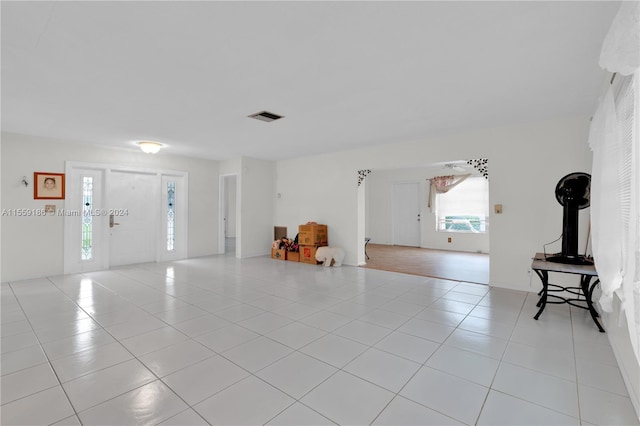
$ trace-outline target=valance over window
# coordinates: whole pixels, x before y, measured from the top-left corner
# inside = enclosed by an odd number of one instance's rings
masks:
[[[428,206],[432,212],[435,205],[435,200],[436,194],[441,193],[445,193],[453,188],[458,185],[470,176],[472,174],[461,175],[437,176],[429,179],[430,185],[429,197],[428,202]]]

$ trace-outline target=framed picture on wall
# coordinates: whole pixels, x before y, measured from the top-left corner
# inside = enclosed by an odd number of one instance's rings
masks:
[[[65,175],[62,173],[34,172],[34,199],[65,199]]]

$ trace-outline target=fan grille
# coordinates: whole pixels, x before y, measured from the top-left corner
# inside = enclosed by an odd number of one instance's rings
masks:
[[[575,208],[582,209],[590,206],[590,187],[591,177],[589,174],[581,172],[575,172],[565,176],[556,184],[555,194],[557,201],[562,205],[569,203]]]

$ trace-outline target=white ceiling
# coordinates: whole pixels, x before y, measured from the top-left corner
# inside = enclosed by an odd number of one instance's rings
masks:
[[[273,160],[367,146],[423,139],[442,134],[593,112],[605,73],[597,65],[602,42],[620,2],[535,2],[187,2],[1,2],[2,12],[2,131],[133,149],[134,140],[151,139],[166,144],[166,152],[221,160],[241,156]],[[268,124],[246,117],[264,109],[286,117]]]

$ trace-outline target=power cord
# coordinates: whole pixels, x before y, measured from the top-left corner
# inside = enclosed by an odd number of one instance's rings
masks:
[[[549,242],[545,244],[543,244],[543,252],[545,260],[547,258],[546,247],[547,246],[556,242],[562,238],[563,236],[563,234],[561,234],[556,240]]]

